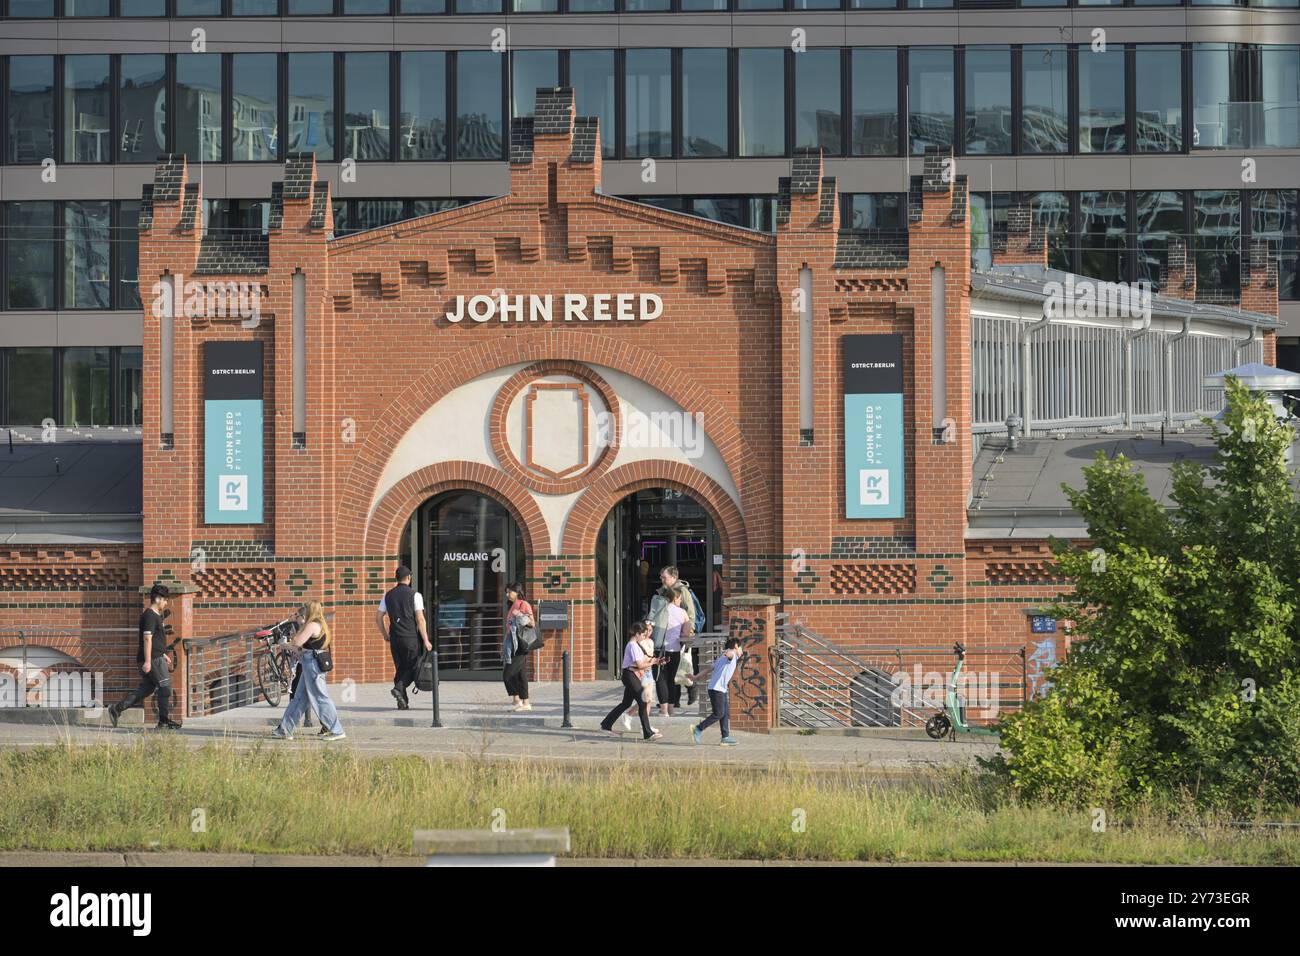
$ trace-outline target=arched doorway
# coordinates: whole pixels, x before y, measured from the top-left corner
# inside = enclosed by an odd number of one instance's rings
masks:
[[[423,595],[430,635],[438,650],[440,675],[445,679],[494,679],[500,677],[505,591],[510,581],[524,579],[525,559],[522,531],[504,504],[493,497],[469,490],[454,490],[437,495],[420,506],[412,516],[402,537],[401,561],[413,569],[417,589]]]
[[[654,590],[659,587],[659,569],[674,564],[698,598],[703,599],[708,630],[721,624],[723,585],[723,556],[720,537],[710,513],[691,496],[674,489],[649,487],[626,496],[610,511],[599,531],[596,554],[596,672],[599,677],[617,677],[628,626],[647,614]]]

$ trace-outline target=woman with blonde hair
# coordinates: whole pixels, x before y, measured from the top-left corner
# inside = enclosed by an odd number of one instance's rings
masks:
[[[322,605],[314,601],[298,609],[295,616],[299,626],[292,639],[293,646],[301,651],[300,666],[301,679],[280,723],[270,735],[276,739],[292,739],[293,732],[306,710],[309,703],[318,716],[322,727],[328,729],[325,740],[339,740],[345,737],[336,709],[328,693],[325,674],[333,668],[332,639]]]

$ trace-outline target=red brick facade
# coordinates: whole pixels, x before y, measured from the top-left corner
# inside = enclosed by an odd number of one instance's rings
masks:
[[[596,675],[594,583],[597,537],[609,510],[637,488],[678,488],[709,510],[721,537],[730,593],[778,596],[776,607],[847,648],[866,643],[1026,643],[1030,637],[1025,612],[1059,593],[1044,542],[970,543],[965,537],[972,464],[971,417],[970,229],[964,177],[947,177],[941,156],[929,155],[912,200],[906,262],[845,268],[837,259],[839,216],[834,179],[822,176],[820,156],[800,156],[773,236],[603,196],[599,152],[579,149],[570,101],[560,122],[535,127],[529,146],[512,155],[510,195],[333,240],[328,186],[317,181],[312,157],[291,158],[270,233],[267,270],[202,278],[258,282],[264,287],[261,322],[247,329],[236,319],[174,321],[174,431],[162,436],[159,417],[161,316],[145,312],[144,546],[102,573],[122,578],[112,612],[7,605],[5,617],[134,625],[137,584],[160,580],[193,586],[192,634],[211,635],[267,623],[304,600],[321,599],[335,614],[337,677],[377,682],[391,676],[391,660],[373,625],[374,606],[388,585],[406,523],[417,506],[443,490],[473,489],[502,502],[522,530],[531,598],[571,601],[575,677]],[[538,374],[567,374],[585,381],[615,407],[611,387],[594,365],[649,384],[689,413],[699,413],[738,497],[714,476],[680,461],[638,460],[619,465],[608,448],[581,477],[540,478],[508,455],[504,420],[512,397]],[[905,355],[906,517],[895,520],[846,519],[840,338],[861,333],[901,333]],[[256,339],[266,347],[264,522],[249,526],[205,526],[203,504],[202,343]],[[518,366],[495,399],[487,438],[497,461],[434,460],[384,484],[394,447],[433,405],[478,376]],[[449,323],[455,296],[491,295],[495,289],[511,294],[655,293],[664,311],[654,322]],[[178,158],[161,168],[141,229],[140,271],[146,305],[150,283],[165,274],[194,276],[199,266],[198,185]],[[812,442],[800,442],[799,325],[791,300],[804,268],[812,270],[815,372]],[[307,401],[305,441],[293,436],[291,303],[298,270],[306,281]],[[944,270],[947,427],[931,420],[932,269]],[[1000,261],[1046,261],[1042,236],[1016,219]],[[534,664],[537,679],[556,679],[565,639],[549,641]],[[548,495],[577,495],[558,529],[538,501]],[[756,631],[770,611],[728,609]],[[741,712],[738,727],[758,726]]]

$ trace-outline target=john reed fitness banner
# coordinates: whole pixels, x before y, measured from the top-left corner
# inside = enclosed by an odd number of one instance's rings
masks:
[[[263,347],[261,342],[209,342],[204,344],[204,407],[205,429],[204,484],[205,524],[257,524],[263,521]]]
[[[843,358],[846,518],[897,518],[904,516],[905,486],[903,446],[903,345],[901,334],[845,335],[842,340]]]

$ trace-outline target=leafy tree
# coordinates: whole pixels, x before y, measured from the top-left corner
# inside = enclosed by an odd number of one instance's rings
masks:
[[[1001,722],[1004,754],[991,763],[1026,797],[1076,805],[1191,798],[1205,807],[1243,808],[1294,804],[1300,791],[1300,509],[1284,455],[1295,437],[1289,423],[1276,421],[1265,399],[1230,378],[1227,383],[1227,410],[1212,466],[1182,462],[1174,467],[1171,496],[1177,509],[1167,512],[1152,497],[1139,470],[1121,456],[1112,461],[1101,455],[1084,470],[1085,488],[1064,490],[1089,527],[1090,543],[1082,547],[1053,542],[1059,568],[1075,587],[1052,611],[1073,624],[1073,643],[1067,659],[1053,672],[1051,693]]]

